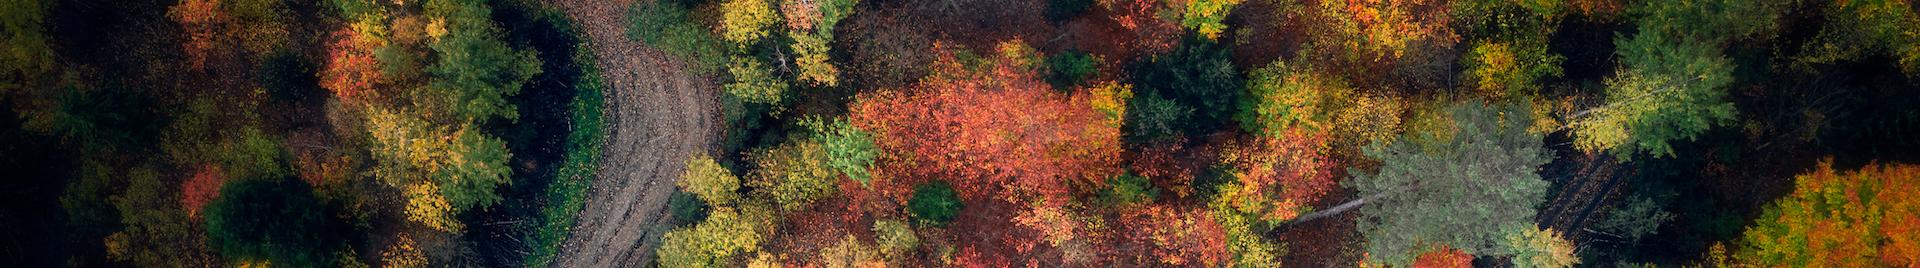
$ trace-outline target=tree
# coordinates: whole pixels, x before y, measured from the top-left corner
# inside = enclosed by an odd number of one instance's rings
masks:
[[[740,186],[740,181],[728,170],[721,166],[710,157],[699,153],[686,161],[686,171],[676,183],[682,190],[694,194],[707,204],[715,206],[731,205],[738,197],[737,191]]]
[[[321,86],[331,92],[336,98],[349,102],[362,100],[363,95],[373,91],[375,84],[382,80],[382,73],[379,69],[380,65],[374,55],[375,49],[386,45],[383,39],[363,33],[352,28],[342,28],[331,33],[332,42],[327,45],[328,62],[320,74]]]
[[[671,231],[662,236],[660,246],[656,249],[659,265],[666,267],[716,267],[733,266],[733,257],[757,251],[762,243],[769,239],[768,234],[772,231],[774,216],[769,208],[752,205],[745,205],[740,207],[716,207],[705,221],[693,227]]]
[[[847,177],[860,182],[865,186],[870,185],[872,174],[870,170],[880,153],[876,147],[873,134],[854,125],[844,118],[827,119],[811,118],[800,123],[812,132],[811,138],[824,147],[827,164]]]
[[[767,36],[769,29],[775,24],[775,13],[772,6],[771,0],[727,0],[720,5],[723,15],[721,22],[722,38],[732,43],[739,48],[748,46]],[[653,5],[661,5],[670,3],[656,3]]]
[[[952,186],[944,181],[931,181],[915,187],[911,198],[908,202],[908,210],[921,224],[938,227],[943,227],[954,220],[964,205],[956,194]]]
[[[1396,59],[1407,53],[1410,47],[1417,42],[1433,42],[1450,45],[1457,37],[1447,25],[1447,1],[1421,0],[1368,0],[1364,1],[1321,1],[1318,5],[1297,9],[1303,16],[1325,19],[1325,24],[1312,29],[1309,35],[1326,37],[1318,43],[1330,47],[1334,52],[1350,53],[1349,58],[1362,60],[1383,59]]]
[[[1544,201],[1547,183],[1534,172],[1549,160],[1540,136],[1526,131],[1530,113],[1523,107],[1513,105],[1497,110],[1482,104],[1469,103],[1455,106],[1452,111],[1458,131],[1449,139],[1436,139],[1430,134],[1405,137],[1389,145],[1371,147],[1365,154],[1382,162],[1374,172],[1354,171],[1355,177],[1348,182],[1362,198],[1348,204],[1362,205],[1357,228],[1367,239],[1366,251],[1371,262],[1391,264],[1411,263],[1415,249],[1433,245],[1444,245],[1477,255],[1507,255],[1501,248],[1504,228],[1520,228],[1531,225],[1535,206]],[[1338,213],[1347,204],[1328,209],[1326,213]],[[1307,220],[1316,216],[1302,216]]]
[[[1311,66],[1289,66],[1284,62],[1277,61],[1266,66],[1252,71],[1246,88],[1248,97],[1240,100],[1240,113],[1235,116],[1242,129],[1261,137],[1282,137],[1293,131],[1312,133],[1324,133],[1332,130],[1334,117],[1354,93],[1352,88],[1344,81],[1335,77],[1323,74]]]
[[[1733,104],[1724,99],[1732,78],[1733,65],[1716,48],[1697,40],[1675,39],[1664,34],[1642,33],[1630,38],[1616,40],[1624,67],[1619,76],[1607,80],[1607,105],[1575,114],[1573,128],[1576,133],[1575,146],[1585,151],[1611,151],[1619,158],[1643,152],[1657,156],[1674,156],[1671,141],[1694,138],[1713,126],[1725,124],[1733,119],[1736,113]]]
[[[1606,105],[1575,113],[1572,117],[1576,148],[1586,151],[1611,151],[1620,158],[1643,152],[1659,157],[1674,156],[1670,141],[1692,139],[1712,127],[1730,122],[1737,111],[1724,97],[1733,81],[1733,64],[1722,55],[1721,48],[1732,42],[1745,39],[1764,39],[1777,28],[1776,20],[1785,4],[1773,1],[1730,0],[1694,0],[1675,3],[1648,3],[1634,8],[1633,12],[1640,15],[1636,33],[1632,37],[1616,38],[1615,42],[1623,67],[1617,76],[1607,80]]]
[[[1505,242],[1513,255],[1511,259],[1515,267],[1528,268],[1560,268],[1571,267],[1581,262],[1574,252],[1574,245],[1561,237],[1560,233],[1550,228],[1544,229],[1526,227],[1521,229],[1509,230]]]
[[[108,257],[120,261],[128,261],[137,265],[154,267],[169,266],[181,267],[192,266],[214,266],[214,256],[206,246],[206,236],[173,199],[170,194],[174,193],[151,168],[139,167],[129,171],[126,191],[111,198],[111,202],[118,211],[123,229],[105,238]]]
[[[1223,22],[1234,6],[1239,4],[1245,0],[1187,0],[1181,12],[1182,24],[1188,28],[1195,31],[1208,39],[1216,39],[1228,27]]]
[[[540,62],[531,50],[514,50],[501,40],[500,30],[491,20],[491,11],[483,0],[432,0],[424,2],[426,15],[445,25],[445,32],[433,37],[435,41],[428,45],[436,54],[437,61],[425,69],[434,78],[425,96],[415,96],[414,106],[424,106],[472,122],[482,121],[497,117],[514,120],[519,117],[512,104],[506,101],[506,96],[517,94],[525,82],[540,71]],[[419,98],[431,100],[424,104]]]
[[[1238,182],[1229,187],[1222,187],[1216,199],[1225,200],[1240,212],[1260,215],[1260,219],[1273,222],[1290,220],[1305,212],[1322,197],[1333,190],[1336,184],[1332,172],[1336,163],[1328,156],[1325,137],[1316,134],[1292,133],[1282,137],[1258,137],[1241,144],[1229,144],[1222,154],[1221,164],[1233,168],[1227,173]]]
[[[756,58],[736,55],[731,57],[727,69],[733,76],[733,81],[723,85],[726,92],[746,102],[768,104],[780,104],[785,99],[789,86],[785,81],[779,79],[765,63]]]
[[[509,181],[510,168],[505,165],[510,154],[501,140],[481,134],[470,125],[461,125],[456,127],[434,126],[419,118],[369,106],[367,131],[373,141],[370,153],[376,164],[370,172],[389,185],[406,188],[421,195],[409,195],[410,213],[424,213],[414,219],[450,219],[451,215],[471,208],[488,206],[499,202],[501,198],[493,189]],[[442,211],[442,215],[423,214],[430,211]],[[426,210],[444,205],[445,210]]]
[[[1280,256],[1284,254],[1284,245],[1270,240],[1256,231],[1255,225],[1261,222],[1257,215],[1247,215],[1234,210],[1226,204],[1225,199],[1216,199],[1208,204],[1208,213],[1214,221],[1219,224],[1224,235],[1223,243],[1230,256],[1231,266],[1238,267],[1280,267]]]
[[[1097,56],[1076,50],[1069,50],[1046,58],[1047,73],[1046,81],[1056,89],[1063,90],[1068,90],[1085,85],[1088,79],[1097,75],[1099,71],[1097,64],[1101,59]]]
[[[1831,64],[1868,55],[1881,54],[1892,56],[1908,74],[1920,74],[1920,33],[1912,30],[1913,25],[1920,25],[1920,15],[1912,11],[1916,3],[1909,1],[1834,1],[1822,3],[1825,22],[1812,41],[1804,44],[1798,57],[1801,63],[1818,64]]]
[[[765,196],[780,208],[789,211],[799,210],[815,201],[829,197],[837,193],[838,172],[829,166],[825,150],[819,142],[811,140],[796,140],[750,156],[759,167],[752,174],[747,186],[754,187],[755,193]]]
[[[339,238],[343,227],[331,218],[333,211],[316,199],[307,185],[293,178],[268,177],[244,179],[227,185],[220,196],[207,210],[207,232],[210,244],[231,261],[269,261],[279,266],[309,267],[333,265],[330,252],[345,245]]]
[[[1190,38],[1176,50],[1168,54],[1156,55],[1134,67],[1133,76],[1138,92],[1167,99],[1193,110],[1192,118],[1183,118],[1190,123],[1184,124],[1182,131],[1189,136],[1211,134],[1217,126],[1233,118],[1237,112],[1239,101],[1244,93],[1243,80],[1230,59],[1230,49],[1213,41],[1197,38]],[[1130,110],[1149,110],[1136,108]]]
[[[1829,159],[1820,163],[1817,169],[1795,177],[1795,190],[1766,207],[1762,215],[1746,231],[1734,256],[1740,264],[1758,266],[1794,266],[1825,265],[1859,267],[1900,267],[1920,265],[1920,233],[1920,198],[1915,198],[1920,191],[1920,166],[1893,164],[1870,164],[1854,171],[1835,172]]]
[[[1540,81],[1560,76],[1562,72],[1560,65],[1563,57],[1551,54],[1544,43],[1517,44],[1501,42],[1475,43],[1470,53],[1467,70],[1469,77],[1475,81],[1474,88],[1482,94],[1497,99],[1516,99],[1535,96],[1541,86]]]
[[[930,180],[948,180],[967,199],[990,197],[1021,204],[1057,204],[1071,198],[1070,194],[1093,190],[1095,185],[1118,173],[1119,131],[1107,117],[1093,109],[1091,97],[1084,94],[1066,96],[1048,88],[1037,76],[1030,48],[1017,43],[1006,43],[999,48],[1000,54],[974,67],[963,66],[954,56],[947,56],[935,63],[935,73],[909,90],[893,90],[862,94],[852,106],[850,116],[856,126],[877,132],[877,147],[900,157],[879,162],[876,173],[895,174],[881,178],[896,182],[877,182],[903,187]]]
[[[1117,248],[1138,250],[1134,252],[1116,252],[1129,257],[1121,262],[1149,266],[1190,266],[1221,267],[1230,263],[1225,233],[1221,226],[1205,213],[1198,211],[1180,211],[1169,207],[1156,205],[1127,211],[1121,215],[1117,225],[1124,228],[1120,235],[1124,239]]]
[[[52,6],[49,2],[40,0],[13,0],[0,2],[0,47],[7,48],[0,51],[0,81],[0,96],[10,96],[20,91],[32,89],[34,85],[25,83],[52,71],[54,66],[54,53],[46,33],[45,19]]]
[[[794,42],[789,46],[795,54],[795,65],[799,68],[797,78],[815,85],[832,86],[837,85],[838,69],[828,62],[828,43],[833,40],[835,26],[842,20],[851,15],[858,0],[782,0],[781,9],[788,27],[788,37]]]

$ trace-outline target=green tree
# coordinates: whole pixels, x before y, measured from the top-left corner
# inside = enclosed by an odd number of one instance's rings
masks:
[[[1097,75],[1099,70],[1097,65],[1099,61],[1099,57],[1077,50],[1070,50],[1046,58],[1045,63],[1047,67],[1046,81],[1058,90],[1067,91],[1077,87],[1086,85],[1087,80]]]
[[[512,120],[519,118],[516,109],[505,98],[518,93],[524,83],[540,71],[540,62],[531,50],[515,50],[501,40],[501,30],[491,21],[491,11],[484,0],[432,0],[424,2],[426,16],[445,19],[445,33],[438,36],[429,46],[435,53],[437,61],[426,69],[434,78],[429,91],[417,92],[415,105],[422,105],[420,98],[431,99],[436,105],[427,105],[438,112],[444,112],[469,122],[478,122],[500,117]]]
[[[1538,204],[1544,201],[1548,184],[1534,172],[1549,160],[1540,135],[1525,131],[1530,124],[1529,111],[1521,105],[1510,105],[1499,110],[1475,102],[1452,107],[1456,132],[1447,139],[1438,139],[1429,134],[1420,134],[1366,150],[1366,155],[1380,161],[1380,168],[1375,172],[1354,171],[1355,177],[1347,182],[1363,197],[1351,205],[1363,204],[1357,228],[1367,240],[1366,251],[1374,263],[1405,264],[1412,262],[1415,254],[1430,246],[1445,245],[1477,255],[1506,255],[1502,248],[1503,230],[1530,227]],[[1326,210],[1335,213],[1347,204]]]
[[[939,227],[944,227],[956,218],[963,206],[952,186],[944,181],[933,181],[916,186],[914,191],[908,203],[909,212],[922,224]]]
[[[1734,118],[1736,109],[1724,98],[1732,81],[1733,65],[1719,53],[1719,49],[1699,40],[1677,39],[1665,34],[1643,33],[1630,38],[1617,40],[1621,60],[1626,67],[1615,77],[1607,80],[1607,101],[1605,105],[1575,114],[1572,127],[1576,133],[1575,146],[1586,151],[1611,151],[1622,160],[1633,154],[1644,152],[1657,156],[1673,156],[1672,141],[1694,138],[1714,126],[1726,124]]]
[[[335,213],[314,196],[307,184],[293,178],[271,177],[246,179],[223,186],[222,195],[207,208],[207,232],[210,244],[231,261],[270,261],[276,266],[307,267],[331,266],[333,262],[331,252],[345,245],[339,238],[344,236],[341,232],[343,227],[330,217]]]
[[[1891,55],[1908,74],[1920,74],[1920,31],[1914,31],[1914,25],[1920,25],[1920,12],[1913,12],[1916,3],[1911,1],[1829,1],[1820,3],[1826,21],[1811,42],[1805,42],[1798,57],[1801,63],[1828,64],[1875,54]]]
[[[1694,138],[1714,126],[1731,122],[1736,112],[1732,104],[1724,98],[1733,81],[1733,64],[1722,55],[1722,48],[1738,40],[1769,39],[1786,4],[1780,1],[1734,0],[1688,0],[1675,2],[1645,2],[1630,11],[1638,16],[1636,33],[1630,37],[1616,38],[1615,43],[1623,67],[1617,76],[1607,81],[1606,105],[1575,113],[1572,117],[1576,148],[1587,151],[1610,151],[1623,160],[1636,153],[1648,153],[1658,157],[1673,156],[1672,141]]]
[[[1170,100],[1194,111],[1190,118],[1183,118],[1177,121],[1185,121],[1182,131],[1189,136],[1209,134],[1236,114],[1243,91],[1243,80],[1231,61],[1229,47],[1201,38],[1190,38],[1171,53],[1153,56],[1134,67],[1133,76],[1139,95],[1156,96]],[[1153,109],[1145,107],[1127,109],[1146,112]]]
[[[736,55],[731,57],[727,69],[733,77],[733,81],[728,83],[723,86],[726,92],[746,102],[768,104],[780,104],[785,98],[789,87],[787,83],[776,76],[770,68],[761,59],[745,56]]]
[[[843,118],[827,119],[811,118],[802,121],[802,125],[809,129],[812,133],[812,139],[821,144],[824,148],[828,165],[851,179],[861,182],[863,186],[870,185],[872,175],[870,169],[879,155],[879,151],[875,144],[875,140],[872,133],[854,126],[851,122]]]

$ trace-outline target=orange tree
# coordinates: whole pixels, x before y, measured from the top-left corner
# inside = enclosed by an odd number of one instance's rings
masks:
[[[1108,122],[1107,116],[1095,111],[1085,95],[1067,96],[1052,90],[1037,75],[1031,49],[1014,41],[999,46],[999,54],[978,66],[966,66],[950,54],[937,61],[933,74],[912,88],[864,93],[852,107],[851,118],[857,126],[877,132],[876,146],[887,153],[876,166],[876,188],[883,184],[901,188],[936,178],[951,181],[964,199],[995,197],[1010,201],[1061,201],[1116,174],[1119,151],[1119,129]],[[905,191],[895,191],[888,193],[897,196]]]
[[[1745,232],[1743,245],[1734,255],[1741,263],[1759,266],[1793,266],[1826,265],[1845,267],[1905,267],[1920,265],[1920,199],[1914,198],[1920,190],[1920,166],[1906,165],[1869,165],[1856,171],[1837,173],[1828,161],[1823,163],[1813,172],[1796,177],[1796,190],[1767,207],[1763,215]]]

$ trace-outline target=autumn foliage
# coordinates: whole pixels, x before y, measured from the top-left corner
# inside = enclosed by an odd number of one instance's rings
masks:
[[[1793,266],[1830,265],[1842,267],[1908,267],[1920,264],[1920,197],[1920,166],[1876,164],[1863,167],[1856,171],[1836,172],[1829,161],[1821,163],[1816,171],[1795,177],[1796,191],[1772,204],[1745,234],[1743,247],[1734,254],[1740,263],[1758,266]]]
[[[966,66],[950,54],[935,63],[934,74],[909,89],[886,90],[863,95],[852,106],[851,118],[857,126],[877,132],[877,145],[884,151],[897,153],[878,164],[875,184],[892,184],[903,189],[918,182],[937,179],[951,180],[964,198],[997,197],[1012,200],[1064,201],[1068,196],[1116,174],[1120,147],[1118,128],[1108,123],[1106,116],[1094,110],[1085,95],[1068,96],[1052,90],[1035,72],[1030,49],[1016,42],[1000,45],[997,55],[978,66]],[[902,195],[906,191],[895,191],[890,195]]]
[[[226,176],[219,167],[212,165],[207,165],[199,168],[182,186],[182,192],[181,203],[183,208],[189,216],[198,216],[203,207],[219,196],[221,188],[227,181]]]

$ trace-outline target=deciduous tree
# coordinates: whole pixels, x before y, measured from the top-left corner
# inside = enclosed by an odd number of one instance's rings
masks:
[[[1766,207],[1765,211],[1745,233],[1741,245],[1733,255],[1740,264],[1759,266],[1817,266],[1822,265],[1864,267],[1874,266],[1897,267],[1920,265],[1920,197],[1920,167],[1896,164],[1871,164],[1854,171],[1840,172],[1833,170],[1830,159],[1823,162],[1813,171],[1795,177],[1795,191]]]
[[[1550,228],[1545,229],[1526,227],[1521,229],[1509,230],[1505,241],[1512,254],[1511,259],[1515,267],[1530,268],[1560,268],[1571,267],[1581,262],[1579,257],[1575,255],[1573,243],[1562,238],[1560,233]]]
[[[1087,190],[1118,172],[1119,132],[1106,117],[1095,111],[1085,95],[1065,96],[1048,88],[1036,75],[1030,49],[1016,42],[1001,45],[999,55],[975,67],[964,66],[951,55],[936,63],[936,72],[910,90],[884,91],[862,95],[852,108],[851,116],[856,126],[877,131],[879,147],[884,151],[897,152],[901,159],[880,162],[880,167],[902,171],[895,179],[909,185],[928,180],[949,180],[965,198],[991,197],[1024,203],[1028,200],[1051,202],[1065,201],[1069,194]]]
[[[813,202],[836,194],[839,179],[838,172],[829,166],[825,149],[818,141],[802,139],[788,143],[751,155],[757,166],[749,178],[748,186],[753,187],[756,194],[765,196],[780,208],[788,211],[799,210]]]

